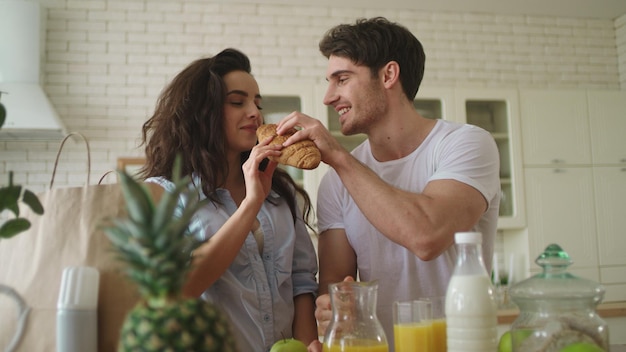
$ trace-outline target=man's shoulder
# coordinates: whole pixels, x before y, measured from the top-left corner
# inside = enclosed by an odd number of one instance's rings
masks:
[[[476,138],[491,138],[491,134],[489,132],[478,126],[466,123],[462,123],[451,121],[441,120],[433,131],[435,136],[439,136],[441,138],[449,138],[447,137],[457,138],[462,137],[467,138],[472,135]]]

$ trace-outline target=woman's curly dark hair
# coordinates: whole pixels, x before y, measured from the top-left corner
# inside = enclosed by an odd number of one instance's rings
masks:
[[[251,74],[251,66],[248,57],[236,49],[228,48],[212,57],[199,59],[186,66],[165,88],[158,99],[154,113],[142,128],[142,144],[145,148],[146,162],[139,172],[139,176],[144,178],[161,176],[171,180],[174,162],[177,155],[182,155],[182,175],[193,175],[199,176],[201,189],[207,198],[216,203],[220,203],[215,191],[224,184],[229,171],[226,159],[227,142],[225,138],[224,106],[226,101],[226,86],[223,77],[232,71],[244,71]],[[272,182],[272,189],[282,197],[289,204],[294,222],[296,218],[297,197],[302,197],[303,213],[306,224],[312,210],[310,198],[304,189],[300,186],[282,169],[276,167]],[[241,165],[245,162],[249,155],[249,151],[241,154]]]

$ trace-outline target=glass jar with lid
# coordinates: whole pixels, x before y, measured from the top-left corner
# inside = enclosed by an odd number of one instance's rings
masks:
[[[608,324],[596,313],[596,307],[604,297],[604,288],[597,283],[574,275],[566,270],[573,263],[569,256],[559,245],[551,244],[545,250],[534,262],[544,269],[539,273],[510,287],[510,297],[520,309],[520,314],[511,326],[511,337],[514,352],[528,351],[543,352],[557,352],[568,346],[575,345],[589,346],[590,350],[609,351],[609,337]]]

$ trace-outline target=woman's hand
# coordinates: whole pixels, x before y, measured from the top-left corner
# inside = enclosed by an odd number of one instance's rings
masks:
[[[252,148],[249,158],[242,164],[246,188],[246,198],[262,203],[269,194],[271,187],[273,173],[277,166],[277,163],[268,160],[264,162],[269,156],[280,156],[281,152],[282,146],[278,145],[268,145],[273,137],[269,137]],[[267,165],[261,170],[260,166],[263,163]]]

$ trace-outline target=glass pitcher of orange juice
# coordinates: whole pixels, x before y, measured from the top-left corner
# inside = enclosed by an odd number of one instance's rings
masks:
[[[324,336],[323,352],[389,352],[387,340],[383,329],[376,315],[377,292],[378,286],[377,282],[357,282],[345,281],[329,285],[329,291],[333,316]]]

